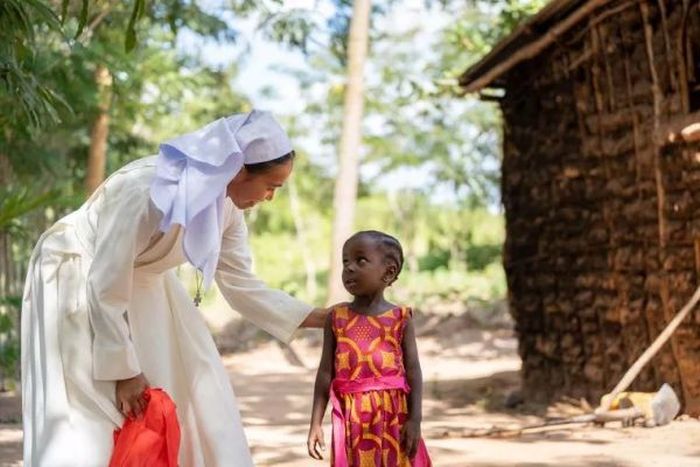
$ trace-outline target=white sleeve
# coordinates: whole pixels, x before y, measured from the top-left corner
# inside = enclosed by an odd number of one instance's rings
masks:
[[[134,263],[138,254],[147,247],[150,239],[157,231],[161,215],[151,202],[147,186],[126,187],[117,180],[105,185],[97,222],[94,256],[87,278],[87,297],[89,318],[93,332],[93,377],[97,380],[120,380],[132,377],[141,372],[131,338],[128,324],[124,316],[131,298]]]
[[[283,291],[270,288],[253,274],[251,268],[251,257],[248,242],[248,231],[242,211],[233,210],[234,221],[224,231],[219,261],[216,276],[216,282],[221,292],[231,306],[245,318],[283,342],[291,341],[295,332],[313,308],[309,305],[292,297]]]

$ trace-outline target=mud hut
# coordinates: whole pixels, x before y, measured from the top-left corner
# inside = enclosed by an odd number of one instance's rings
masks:
[[[693,0],[554,0],[460,76],[463,89],[498,101],[503,113],[504,139],[502,174],[502,197],[505,210],[507,235],[504,253],[511,309],[517,324],[525,387],[530,394],[550,395],[562,392],[594,398],[609,390],[700,285],[700,2]],[[700,414],[700,310],[694,310],[632,387],[642,390],[656,390],[662,382],[670,382],[684,401],[686,413]]]

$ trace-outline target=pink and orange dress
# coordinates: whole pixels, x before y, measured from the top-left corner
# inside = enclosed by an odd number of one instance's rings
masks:
[[[414,459],[410,460],[400,445],[401,429],[407,418],[407,396],[410,391],[406,378],[403,360],[402,343],[405,326],[411,315],[410,308],[397,307],[375,316],[368,316],[355,313],[347,304],[335,307],[332,313],[332,328],[336,341],[334,365],[335,375],[331,388],[333,435],[332,467],[421,467],[432,466],[424,442],[420,440],[418,452]]]

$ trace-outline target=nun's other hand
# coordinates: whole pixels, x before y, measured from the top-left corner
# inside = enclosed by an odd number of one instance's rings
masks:
[[[116,381],[116,398],[117,406],[122,414],[128,418],[134,417],[135,418],[140,416],[144,413],[147,403],[144,396],[145,391],[149,386],[148,382],[142,372],[134,377],[123,380]]]

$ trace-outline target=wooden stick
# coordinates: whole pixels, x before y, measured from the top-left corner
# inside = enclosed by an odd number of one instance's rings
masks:
[[[465,430],[457,436],[468,438],[473,437],[500,436],[517,436],[521,434],[525,431],[564,425],[592,423],[606,423],[619,421],[625,423],[639,418],[643,416],[642,412],[637,406],[624,409],[614,410],[597,413],[580,415],[564,419],[555,420],[551,420],[536,424],[528,425],[516,428],[498,428],[494,427],[486,429],[470,430],[472,431]]]
[[[691,78],[686,67],[686,62],[687,54],[685,50],[685,45],[687,41],[687,21],[689,9],[689,0],[683,0],[682,4],[681,27],[677,29],[675,36],[676,40],[674,50],[676,61],[678,68],[678,81],[680,88],[679,93],[681,104],[682,113],[686,114],[690,111],[688,85],[688,82]]]
[[[676,329],[689,313],[697,304],[700,299],[700,287],[698,287],[689,301],[685,305],[668,324],[651,345],[635,362],[628,370],[618,384],[604,400],[596,411],[596,413],[603,413],[609,411],[610,404],[619,393],[625,391],[637,376],[645,365],[650,361],[668,340]]]

